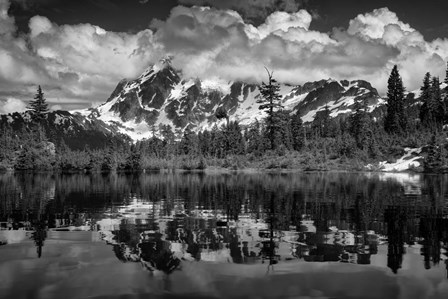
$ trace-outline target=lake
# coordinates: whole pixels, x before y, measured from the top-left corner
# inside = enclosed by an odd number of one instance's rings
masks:
[[[448,176],[415,174],[360,173],[158,173],[74,175],[15,173],[0,174],[0,298],[448,298]]]

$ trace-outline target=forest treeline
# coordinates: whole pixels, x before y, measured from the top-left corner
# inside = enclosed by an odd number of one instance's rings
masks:
[[[394,66],[388,81],[387,104],[374,115],[370,112],[366,101],[359,100],[354,103],[354,113],[347,117],[332,118],[329,107],[317,112],[314,120],[310,123],[303,124],[299,111],[293,113],[283,109],[279,92],[280,86],[268,70],[268,81],[259,87],[261,96],[258,101],[260,110],[265,111],[266,117],[244,127],[235,121],[230,121],[227,111],[219,107],[215,114],[216,118],[225,120],[225,125],[216,125],[210,130],[196,132],[187,127],[183,132],[177,131],[168,125],[161,125],[154,137],[133,143],[126,140],[111,140],[105,148],[91,149],[87,146],[82,150],[74,150],[68,147],[62,138],[55,140],[46,133],[42,124],[44,114],[49,111],[40,85],[28,108],[33,122],[28,128],[18,132],[7,126],[2,127],[0,138],[0,169],[75,171],[130,171],[172,169],[204,169],[210,167],[222,167],[232,169],[248,168],[318,170],[365,170],[365,164],[378,165],[379,161],[393,162],[404,154],[404,148],[423,148],[424,164],[415,171],[444,171],[447,167],[448,147],[444,125],[448,123],[448,87],[442,89],[439,79],[428,73],[424,76],[419,99],[414,99],[412,92],[405,96],[405,90],[397,66]],[[444,82],[448,84],[448,69]]]

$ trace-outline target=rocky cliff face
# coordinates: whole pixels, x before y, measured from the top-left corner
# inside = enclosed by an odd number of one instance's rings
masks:
[[[317,112],[323,110],[327,105],[331,113],[331,117],[344,116],[352,113],[352,109],[356,101],[366,101],[371,111],[384,104],[384,100],[379,95],[376,89],[372,87],[370,83],[362,80],[350,81],[344,80],[340,81],[328,80],[324,82],[320,81],[311,83],[306,83],[304,88],[300,86],[296,90],[305,92],[301,94],[304,95],[303,100],[299,101],[293,109],[298,110],[304,122],[309,122],[313,120]]]

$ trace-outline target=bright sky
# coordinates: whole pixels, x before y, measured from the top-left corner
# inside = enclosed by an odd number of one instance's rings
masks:
[[[423,1],[383,0],[376,1],[334,0],[131,0],[0,0],[0,113],[22,110],[33,96],[38,85],[41,84],[52,109],[71,109],[84,108],[105,101],[121,78],[134,78],[150,65],[168,55],[173,55],[173,66],[181,70],[185,76],[204,79],[213,76],[228,80],[261,81],[265,66],[275,71],[278,80],[285,83],[298,84],[321,79],[361,79],[369,81],[381,92],[385,91],[387,78],[393,65],[397,63],[407,90],[418,89],[427,70],[443,80],[448,58],[448,1],[437,0]]]

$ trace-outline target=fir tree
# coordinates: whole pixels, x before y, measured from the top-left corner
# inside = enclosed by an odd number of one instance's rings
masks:
[[[444,104],[445,108],[448,107],[448,61],[447,63],[446,76],[444,82],[446,85],[446,87],[444,89],[445,93]],[[444,121],[448,121],[448,114],[446,110],[445,112]]]
[[[39,84],[34,100],[30,101],[28,108],[30,110],[32,119],[37,122],[41,122],[44,118],[44,115],[49,112],[48,106],[40,85]]]
[[[201,154],[207,156],[210,154],[211,150],[211,135],[210,131],[206,130],[204,131],[203,131],[200,138],[198,134],[199,143],[199,146]]]
[[[432,118],[430,106],[431,106],[431,76],[429,72],[427,72],[424,78],[422,87],[420,88],[421,92],[420,100],[422,104],[420,110],[420,118],[421,122],[425,125],[429,123],[430,122]]]
[[[262,98],[256,101],[260,104],[259,109],[263,110],[267,113],[266,124],[266,130],[270,144],[270,149],[275,149],[275,132],[278,128],[278,123],[276,120],[274,111],[275,112],[278,108],[282,108],[282,105],[280,104],[281,98],[280,92],[280,87],[277,81],[273,77],[273,73],[266,69],[268,76],[268,83],[263,82],[261,86],[259,86],[259,90]]]
[[[142,162],[141,152],[137,149],[137,146],[133,145],[132,144],[129,155],[127,157],[125,164],[125,169],[129,171],[133,171],[140,170]]]
[[[446,74],[444,82],[445,83],[448,85],[448,62],[447,60],[447,65]],[[448,91],[448,86],[446,88]]]
[[[188,127],[187,127],[184,132],[183,137],[181,141],[181,146],[184,154],[191,155],[197,154],[198,152],[198,139],[196,134]]]
[[[388,80],[387,103],[387,111],[385,119],[384,127],[386,132],[391,133],[400,133],[406,131],[407,121],[406,117],[404,113],[404,89],[401,77],[399,74],[397,66],[395,65]]]
[[[219,158],[223,158],[225,154],[226,143],[226,139],[224,134],[222,130],[219,130],[217,126],[216,125],[212,128],[211,135],[211,146],[210,151],[212,156]]]
[[[428,146],[426,159],[425,157],[424,162],[424,170],[428,172],[432,172],[440,170],[440,169],[443,165],[442,153],[442,148],[437,140],[436,135],[434,134],[431,139],[431,141]]]
[[[275,132],[275,140],[276,146],[283,145],[286,149],[291,150],[292,148],[292,136],[290,127],[291,119],[289,112],[282,110],[280,110],[275,112],[275,118],[278,125],[278,129]]]
[[[254,123],[250,125],[250,127],[245,137],[247,142],[247,151],[255,155],[261,155],[262,151],[263,144],[261,135],[260,134],[260,124],[257,119],[256,119]]]
[[[325,110],[318,111],[312,123],[312,127],[314,131],[317,136],[326,138],[330,136],[331,126],[331,115],[330,117],[331,112],[327,104],[324,109]]]
[[[432,102],[431,100],[432,105],[431,109],[432,109],[434,117],[434,120],[436,124],[443,124],[443,122],[445,114],[445,105],[442,99],[441,91],[440,86],[440,82],[438,77],[433,77],[431,87],[431,94]]]
[[[369,137],[371,136],[371,132],[369,132],[369,118],[367,110],[367,105],[366,101],[356,100],[354,107],[355,112],[351,115],[350,120],[350,133],[354,138],[356,142],[358,148],[362,150],[367,148],[369,144]]]
[[[170,125],[161,125],[159,130],[161,134],[164,141],[166,155],[169,156],[173,154],[175,150],[175,135]]]
[[[290,127],[292,142],[292,146],[294,150],[299,151],[301,150],[304,145],[304,134],[303,123],[298,111],[291,118]]]
[[[226,155],[233,154],[239,155],[240,154],[244,154],[244,149],[243,138],[240,125],[236,121],[232,121],[226,127],[224,132],[226,140],[226,149],[225,153]]]

